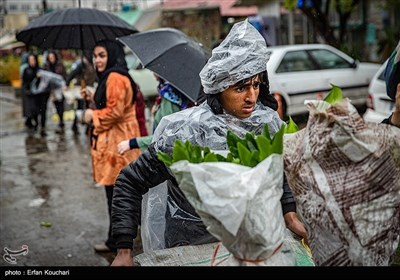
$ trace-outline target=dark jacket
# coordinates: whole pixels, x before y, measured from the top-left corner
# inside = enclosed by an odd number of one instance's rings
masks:
[[[217,241],[207,231],[205,226],[197,214],[180,189],[175,179],[163,162],[159,161],[153,143],[148,148],[136,161],[132,162],[122,170],[116,181],[114,190],[112,212],[112,226],[113,236],[117,243],[117,248],[132,248],[133,240],[137,234],[138,226],[140,225],[142,196],[151,188],[156,186],[168,179],[168,197],[178,204],[178,208],[187,214],[191,215],[198,219],[186,220],[179,219],[181,213],[174,213],[171,218],[166,217],[165,244],[167,248],[184,245],[193,244],[202,244]],[[284,183],[284,191],[281,201],[284,214],[290,211],[296,210],[294,198],[285,178]],[[179,218],[173,219],[174,215]]]

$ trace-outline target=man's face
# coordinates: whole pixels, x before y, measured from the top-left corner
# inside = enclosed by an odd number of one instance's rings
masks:
[[[220,101],[222,106],[226,113],[230,114],[240,119],[242,119],[250,117],[254,109],[257,100],[259,95],[260,78],[258,74],[243,83],[238,83],[230,87],[221,93],[220,97]]]

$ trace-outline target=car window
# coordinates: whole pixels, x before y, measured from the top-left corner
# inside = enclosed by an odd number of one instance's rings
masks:
[[[314,64],[313,64],[308,55],[305,51],[291,51],[286,53],[280,64],[277,69],[276,73],[295,72],[304,71],[315,70]]]
[[[310,53],[319,65],[321,70],[322,69],[330,69],[347,68],[351,68],[351,64],[346,60],[338,55],[328,50],[324,50],[320,49],[321,50],[311,50],[309,51]]]

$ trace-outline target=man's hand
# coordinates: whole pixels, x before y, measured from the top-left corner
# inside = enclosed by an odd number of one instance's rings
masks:
[[[296,213],[294,212],[289,212],[284,215],[284,219],[287,227],[292,231],[303,238],[306,244],[309,245],[308,243],[308,239],[306,230],[303,223],[299,220]]]
[[[117,255],[111,265],[112,266],[133,266],[133,262],[132,251],[131,249],[118,249]]]
[[[397,89],[395,101],[395,107],[391,120],[391,124],[396,125],[394,126],[400,127],[400,82],[397,86]]]

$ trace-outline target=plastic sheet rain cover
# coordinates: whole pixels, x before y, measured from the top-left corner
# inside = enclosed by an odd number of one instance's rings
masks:
[[[365,123],[354,107],[346,99],[331,106],[322,101],[316,101],[308,104],[310,114],[307,127],[284,141],[284,155],[285,171],[296,200],[298,212],[302,217],[308,232],[310,246],[316,265],[348,265],[371,266],[389,265],[399,241],[400,219],[400,128],[383,124]]]
[[[194,164],[185,160],[174,163],[171,168],[182,190],[201,218],[210,233],[220,240],[232,255],[223,265],[295,265],[295,255],[288,245],[284,244],[285,228],[280,200],[283,190],[283,164],[282,155],[273,154],[253,168],[232,163],[222,162],[214,162]]]

